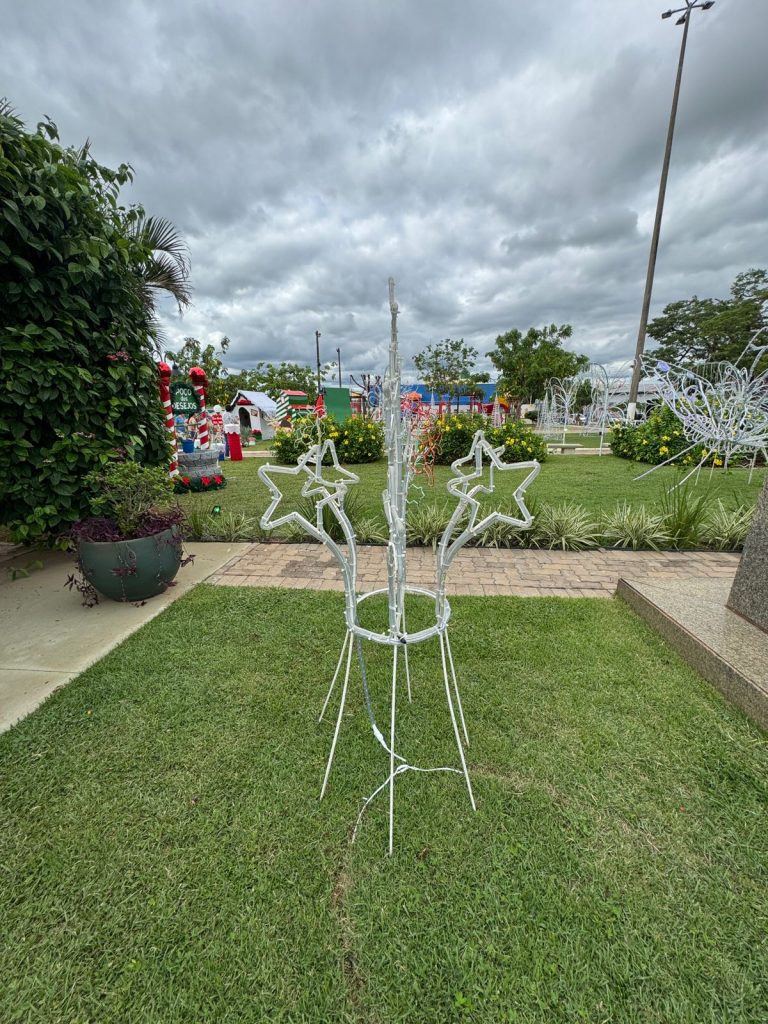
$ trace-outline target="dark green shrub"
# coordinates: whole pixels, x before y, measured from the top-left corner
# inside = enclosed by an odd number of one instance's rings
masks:
[[[653,410],[645,421],[636,425],[614,425],[610,445],[613,454],[623,458],[627,458],[654,465],[664,462],[678,456],[677,462],[681,467],[698,463],[706,454],[705,463],[717,466],[723,465],[723,460],[717,450],[708,451],[700,444],[686,452],[690,442],[686,439],[680,419],[665,405],[660,405]]]
[[[477,414],[460,413],[441,417],[431,425],[430,430],[436,443],[436,451],[435,464],[442,465],[449,465],[459,458],[468,454],[473,437],[478,429],[485,429],[489,423],[484,416]]]
[[[133,230],[141,211],[127,211],[118,205],[119,188],[132,178],[127,165],[114,172],[97,164],[87,153],[58,146],[55,126],[44,122],[34,134],[26,132],[21,121],[0,108],[0,482],[0,523],[8,527],[14,540],[29,542],[58,534],[89,512],[90,498],[84,479],[123,448],[144,464],[165,464],[169,448],[152,355],[153,323],[141,270],[151,257],[146,244]]]
[[[332,415],[317,418],[313,413],[293,420],[292,428],[277,428],[272,444],[272,451],[276,456],[279,463],[286,465],[296,465],[299,458],[320,440],[332,439],[338,447],[342,429]],[[326,464],[330,462],[330,455],[323,460]]]
[[[610,447],[613,454],[620,458],[635,459],[635,448],[637,437],[638,425],[617,424],[613,426],[611,433]]]
[[[376,423],[366,417],[354,417],[347,420],[341,429],[341,437],[336,442],[337,451],[341,462],[353,464],[374,462],[384,455],[384,431],[380,423]]]
[[[468,454],[475,434],[479,430],[484,430],[487,439],[495,447],[504,447],[502,458],[504,462],[516,462],[537,459],[542,463],[547,457],[546,443],[522,420],[508,420],[502,427],[494,428],[490,426],[487,419],[482,415],[461,413],[438,419],[428,427],[424,444],[436,451],[435,464],[448,465]]]
[[[533,432],[531,428],[522,420],[508,420],[503,426],[496,428],[492,427],[486,430],[486,436],[494,447],[503,446],[502,461],[507,462],[519,462],[535,459],[542,463],[546,460],[548,453],[545,440]]]
[[[372,462],[382,457],[384,449],[384,435],[382,426],[367,418],[352,417],[341,426],[330,414],[319,419],[311,415],[295,421],[292,428],[280,428],[275,433],[272,449],[280,463],[294,466],[300,457],[318,440],[318,422],[320,429],[320,437],[324,440],[328,438],[334,441],[340,462],[351,464]],[[328,455],[324,462],[331,462]]]

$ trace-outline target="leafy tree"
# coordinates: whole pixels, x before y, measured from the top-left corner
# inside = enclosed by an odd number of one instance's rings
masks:
[[[190,369],[195,366],[200,366],[205,372],[208,380],[207,395],[207,405],[225,404],[229,399],[230,391],[233,395],[236,390],[232,391],[229,377],[221,357],[225,355],[231,343],[228,337],[224,335],[218,349],[212,344],[203,345],[200,341],[192,337],[185,337],[181,347],[176,352],[166,351],[166,359],[173,362],[184,375],[188,375]]]
[[[543,397],[547,381],[553,377],[566,378],[573,376],[590,361],[586,355],[578,355],[563,348],[563,342],[572,336],[572,326],[567,324],[559,326],[553,324],[539,329],[531,327],[524,336],[517,328],[497,337],[494,350],[487,354],[495,368],[499,371],[498,392],[512,402],[519,417],[522,404]]]
[[[259,388],[274,398],[281,390],[295,390],[307,392],[310,401],[314,401],[317,394],[317,379],[316,370],[308,366],[284,361],[277,364],[262,361],[256,364],[253,373],[259,377]],[[321,367],[321,380],[325,380],[332,369],[331,364],[326,364]]]
[[[768,274],[766,270],[753,268],[737,275],[731,287],[731,297],[727,299],[700,298],[696,296],[668,304],[660,315],[648,324],[648,333],[659,346],[653,350],[653,355],[678,365],[690,366],[719,361],[735,362],[744,351],[751,338],[759,328],[768,326]]]
[[[86,477],[125,449],[146,464],[163,464],[169,453],[153,357],[154,333],[151,304],[147,299],[147,271],[154,255],[138,228],[144,212],[119,205],[119,189],[133,177],[127,164],[114,171],[98,164],[85,147],[64,149],[59,143],[55,125],[46,120],[31,134],[6,105],[0,104],[0,435],[0,520],[17,540],[30,541],[60,532],[91,509]]]
[[[472,374],[478,355],[476,348],[465,344],[463,340],[446,339],[434,345],[430,344],[413,358],[415,366],[428,388],[438,396],[448,395],[450,399],[456,397],[458,411],[460,395],[467,393],[475,381]]]

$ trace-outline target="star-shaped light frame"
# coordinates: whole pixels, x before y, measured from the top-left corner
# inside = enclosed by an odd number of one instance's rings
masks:
[[[524,497],[525,491],[541,470],[540,463],[535,460],[513,463],[502,462],[503,446],[494,448],[485,437],[482,429],[475,434],[468,454],[452,463],[453,476],[446,485],[449,493],[458,499],[458,504],[438,544],[437,559],[438,591],[443,590],[445,574],[453,559],[461,548],[497,522],[502,522],[523,529],[529,529],[534,519],[525,504]],[[521,515],[521,519],[498,511],[491,512],[478,521],[481,507],[476,495],[494,493],[494,471],[526,470],[530,470],[512,494]],[[455,539],[451,539],[461,519],[468,512],[467,523],[463,530]],[[483,482],[486,459],[489,469],[488,484]],[[462,471],[463,466],[472,466],[472,471],[468,473]]]

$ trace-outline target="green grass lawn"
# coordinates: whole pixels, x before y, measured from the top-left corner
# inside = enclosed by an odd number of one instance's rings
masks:
[[[347,839],[362,800],[385,777],[388,760],[371,735],[355,676],[327,799],[316,800],[333,727],[315,720],[341,644],[342,597],[335,594],[199,586],[56,695],[34,715],[0,738],[0,1020],[9,1024],[175,1024],[264,1022],[390,1024],[613,1022],[620,1024],[753,1024],[764,1019],[768,998],[768,746],[764,735],[724,701],[618,601],[455,598],[453,639],[472,744],[468,756],[479,808],[472,814],[460,775],[407,775],[397,783],[395,857],[386,858],[386,800],[373,802],[354,846]],[[398,748],[418,765],[453,764],[457,758],[432,643],[413,650],[414,704],[401,706]],[[377,647],[370,656],[371,693],[379,722],[387,726],[387,652]]]
[[[566,443],[575,443],[585,447],[592,447],[596,448],[600,446],[600,434],[591,434],[579,432],[568,432],[566,435]],[[611,436],[610,431],[606,431],[603,441],[604,446],[607,447]]]
[[[647,468],[610,455],[596,456],[551,456],[542,466],[540,474],[527,494],[534,499],[555,503],[571,500],[581,504],[595,514],[614,508],[617,502],[657,505],[665,491],[679,478],[679,471],[672,467],[662,467],[640,482],[633,479]],[[209,509],[219,504],[224,511],[260,516],[268,504],[268,492],[257,476],[258,468],[269,460],[251,458],[240,462],[223,464],[228,483],[224,491],[185,496],[181,503],[188,508]],[[748,484],[748,471],[743,469],[714,472],[710,482],[709,471],[702,472],[699,488],[710,487],[713,498],[720,497],[728,504],[756,503],[765,472],[765,468],[754,471],[752,483]],[[360,476],[361,482],[349,490],[361,512],[384,523],[381,501],[381,494],[386,484],[386,463],[382,460],[376,463],[349,467]],[[411,494],[416,502],[447,503],[446,483],[451,475],[450,467],[436,467],[434,485],[422,476],[415,481]],[[495,474],[496,492],[487,503],[507,504],[523,475],[519,470]],[[279,478],[287,499],[295,505],[303,481],[289,476]]]

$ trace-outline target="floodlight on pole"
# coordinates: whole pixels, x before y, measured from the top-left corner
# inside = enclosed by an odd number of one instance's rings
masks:
[[[696,8],[707,10],[714,6],[715,0],[706,0],[702,2],[687,0],[685,6],[680,8],[663,12],[662,19],[670,18],[674,14],[682,14],[675,24],[684,25],[663,161],[649,257],[646,281],[627,407],[627,420],[631,422],[635,417],[641,370],[641,360],[644,350],[663,210],[669,167],[682,75],[691,12]]]

